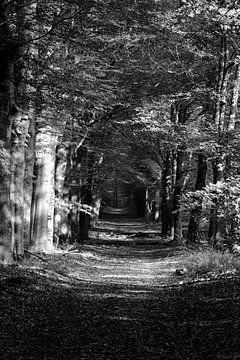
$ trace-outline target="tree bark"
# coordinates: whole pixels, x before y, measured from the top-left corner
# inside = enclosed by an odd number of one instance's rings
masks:
[[[171,235],[175,244],[183,243],[182,242],[183,235],[182,231],[181,206],[180,202],[184,183],[185,179],[183,171],[184,167],[185,160],[187,155],[184,142],[180,141],[177,145],[175,150],[173,154],[173,169],[172,173],[173,193],[173,210],[172,208],[173,216],[173,230]],[[174,104],[172,107],[172,114],[171,112],[172,122],[174,123],[176,134],[181,128],[187,121],[189,116],[189,106],[185,101],[183,102]]]
[[[170,150],[167,150],[162,176],[162,209],[161,213],[162,231],[162,236],[170,236],[173,222],[172,209],[172,163],[171,154]]]
[[[23,230],[25,225],[24,206],[24,195],[25,159],[25,148],[27,144],[27,137],[30,123],[35,121],[34,113],[35,107],[35,89],[32,85],[33,79],[33,70],[32,61],[36,54],[36,48],[32,41],[36,27],[36,3],[29,0],[18,0],[17,5],[17,26],[19,38],[17,65],[17,79],[16,100],[18,105],[16,114],[13,116],[11,150],[11,184],[10,188],[11,192],[10,198],[11,202],[12,218],[12,250],[16,260],[24,255],[24,245]],[[30,229],[30,224],[28,228]]]
[[[160,188],[158,187],[155,191],[155,205],[154,220],[155,222],[159,222],[160,218]]]
[[[9,25],[8,18],[8,1],[0,1],[0,37],[2,40],[0,46],[0,109],[0,220],[0,263],[11,263],[13,258],[11,242],[11,220],[10,197],[10,142],[12,123],[12,116],[16,111],[14,89],[14,65],[16,50]]]
[[[94,192],[92,196],[92,209],[93,215],[92,213],[90,225],[93,230],[96,226],[98,222],[99,218],[100,211],[101,205],[101,195],[99,191],[98,192]]]
[[[227,35],[224,31],[221,37],[221,45],[219,63],[219,73],[217,85],[217,90],[218,98],[216,104],[216,108],[214,116],[214,123],[218,131],[218,147],[216,156],[212,163],[213,173],[213,183],[222,182],[224,178],[226,163],[226,154],[224,149],[224,145],[226,130],[229,125],[229,120],[226,121],[226,112],[227,98],[229,79],[230,74],[229,57],[229,47]],[[217,242],[217,238],[225,237],[225,226],[221,224],[222,220],[218,219],[218,217],[216,205],[214,205],[210,212],[210,219],[208,236],[214,246]]]
[[[79,223],[80,217],[80,212],[78,208],[79,207],[74,207],[70,210],[69,219],[71,231],[71,242],[77,242],[79,241],[80,233],[80,227]],[[76,202],[80,203],[81,201],[81,179],[80,182],[77,180],[72,180],[71,184],[70,185],[70,200],[72,203]]]
[[[200,203],[199,206],[194,209],[192,209],[188,227],[187,242],[188,243],[195,243],[197,240],[197,233],[199,229],[199,225],[202,211],[202,207]],[[203,154],[199,154],[198,157],[198,164],[197,177],[196,181],[195,190],[202,190],[204,189],[206,185],[207,163],[207,159],[205,155]]]
[[[55,191],[54,181],[55,163],[57,141],[58,137],[52,128],[47,127],[37,132],[36,137],[35,162],[35,181],[33,195],[33,218],[31,242],[31,249],[38,252],[51,251],[54,249],[53,243],[54,227],[54,213]],[[44,118],[46,119],[48,114],[46,112]]]
[[[182,225],[181,206],[180,202],[181,198],[183,181],[183,168],[184,162],[186,155],[184,151],[179,149],[178,149],[177,153],[176,162],[177,166],[176,167],[176,178],[173,195],[173,208],[174,230],[174,242],[178,243],[183,241],[182,240],[183,235],[182,230]]]
[[[33,183],[34,179],[33,178],[34,165],[35,145],[35,115],[30,121],[28,132],[28,145],[25,149],[25,162],[24,187],[24,221],[23,228],[24,232],[23,234],[24,246],[28,248],[30,247],[31,231],[31,211],[32,203]]]
[[[82,211],[80,213],[79,226],[80,224],[80,242],[83,243],[85,239],[86,241],[88,238],[88,232],[90,227],[90,223],[91,219],[90,214],[87,213]],[[81,201],[82,203],[87,205],[91,205],[92,201],[91,183],[91,179],[89,179],[83,187],[82,185],[81,192]]]
[[[12,226],[12,249],[14,257],[17,259],[21,258],[24,254],[23,234],[24,216],[24,186],[25,164],[25,150],[26,138],[28,133],[29,121],[29,113],[27,114],[22,113],[18,112],[14,117],[13,124],[13,131],[16,136],[12,141],[11,152],[11,182],[10,189],[11,191],[10,196],[11,204]]]
[[[230,131],[235,129],[235,125],[236,121],[238,106],[239,93],[240,81],[240,63],[236,64],[235,76],[232,93],[231,100],[230,109],[230,113],[229,118],[228,125],[227,129]]]
[[[150,202],[149,193],[149,188],[147,185],[145,192],[145,220],[148,224],[150,222],[151,212]]]
[[[92,196],[92,202],[91,204],[92,208],[92,212],[90,224],[90,227],[93,228],[97,225],[99,217],[101,205],[101,182],[102,184],[101,176],[101,172],[103,164],[104,157],[103,153],[100,153],[95,159],[93,167],[92,176],[92,190],[91,188]]]
[[[69,181],[68,177],[70,154],[70,146],[62,145],[57,148],[56,157],[55,183],[55,192],[56,198],[60,203],[65,201],[68,202],[69,200]],[[55,207],[54,216],[54,234],[57,238],[59,243],[65,242],[70,240],[71,230],[70,232],[69,215],[69,209],[63,205]]]

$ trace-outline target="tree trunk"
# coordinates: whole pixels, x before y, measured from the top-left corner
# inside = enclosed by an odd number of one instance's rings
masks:
[[[150,202],[149,193],[149,189],[147,185],[145,193],[145,219],[148,224],[150,221],[151,213]]]
[[[90,214],[82,211],[80,213],[79,226],[80,224],[80,241],[81,243],[85,242],[83,241],[88,239],[88,233],[90,226],[90,221],[91,219]],[[87,184],[81,187],[81,201],[82,203],[87,205],[91,205],[92,201],[91,184],[91,179],[89,179]]]
[[[13,133],[16,137],[12,139],[11,154],[11,183],[10,187],[11,193],[10,193],[12,221],[12,249],[14,257],[17,259],[21,258],[24,254],[23,234],[24,216],[24,186],[25,164],[25,150],[26,138],[28,133],[29,123],[29,114],[26,114],[18,112],[14,117],[13,124]]]
[[[173,207],[174,229],[174,242],[178,243],[183,241],[182,240],[183,235],[182,231],[182,227],[181,208],[180,203],[182,191],[183,179],[183,166],[186,155],[184,151],[179,149],[178,149],[177,153],[176,164],[177,164],[176,169],[176,179],[174,188],[173,199]]]
[[[162,236],[170,236],[173,222],[172,209],[172,180],[171,153],[168,149],[167,151],[166,158],[163,170],[162,177],[162,209],[161,213],[162,231]]]
[[[57,240],[57,243],[64,243],[69,241],[70,237],[70,233],[69,214],[69,210],[67,206],[64,206],[64,201],[69,202],[69,182],[67,178],[67,173],[69,169],[69,165],[70,147],[69,147],[63,145],[58,147],[56,154],[56,159],[55,182],[55,191],[56,199],[59,201],[60,205],[55,207],[54,218],[54,234]],[[63,204],[60,203],[63,202]]]
[[[228,130],[234,130],[235,128],[236,119],[238,107],[239,92],[240,82],[240,67],[239,62],[236,66],[234,83],[233,86],[231,101],[230,108],[230,112],[228,124]]]
[[[16,111],[14,92],[14,63],[16,51],[13,46],[14,42],[12,38],[8,20],[8,1],[0,1],[0,37],[2,40],[0,46],[0,109],[0,178],[0,263],[10,263],[12,260],[11,233],[11,221],[10,198],[10,142],[12,123],[12,116]],[[11,47],[12,52],[8,52]]]
[[[215,246],[219,239],[220,240],[226,237],[226,228],[224,219],[218,216],[218,212],[217,205],[216,205],[211,209],[210,216],[209,231],[208,236],[211,241],[213,246]],[[213,182],[214,184],[221,183],[224,179],[225,168],[226,162],[226,155],[224,151],[220,153],[216,159],[213,163]]]
[[[103,153],[101,153],[96,157],[95,157],[92,174],[92,190],[91,188],[92,196],[92,204],[91,202],[92,210],[92,214],[91,216],[90,227],[94,229],[98,222],[101,205],[101,184],[102,182],[101,177],[101,173],[104,157]]]
[[[100,192],[95,190],[95,191],[92,196],[92,213],[93,213],[91,217],[90,227],[93,229],[95,228],[98,222],[100,212],[101,204],[101,197]]]
[[[221,50],[219,64],[219,74],[218,78],[217,87],[218,98],[216,104],[216,108],[214,116],[214,122],[217,128],[218,132],[218,146],[217,153],[212,165],[213,171],[213,183],[222,182],[224,178],[226,163],[226,154],[224,148],[225,135],[227,126],[229,126],[229,121],[226,121],[226,112],[227,98],[229,78],[230,74],[229,57],[229,48],[227,35],[224,31],[221,38]],[[210,216],[209,231],[208,236],[214,246],[217,242],[217,238],[221,238],[225,236],[224,226],[221,224],[219,222],[216,206],[213,206],[210,212]]]
[[[79,220],[80,218],[80,212],[77,206],[73,207],[70,211],[69,217],[69,221],[71,229],[71,242],[78,242],[80,234]],[[72,180],[70,187],[70,200],[72,203],[81,202],[81,181],[80,183],[76,180]]]
[[[160,218],[160,188],[158,187],[155,191],[155,205],[154,220],[155,222],[159,222]]]
[[[17,28],[19,36],[19,40],[17,64],[17,84],[16,98],[18,106],[16,113],[13,117],[11,149],[11,192],[10,196],[12,215],[12,250],[16,260],[24,255],[24,245],[23,230],[25,225],[24,206],[24,194],[25,158],[25,150],[30,122],[34,123],[35,95],[35,89],[32,85],[33,77],[33,73],[32,58],[36,56],[36,49],[32,39],[35,35],[36,25],[36,3],[29,0],[18,0],[17,5]],[[30,231],[30,223],[28,228]]]
[[[185,144],[181,142],[178,143],[173,155],[173,169],[172,173],[173,193],[173,231],[171,235],[173,238],[174,243],[178,244],[182,242],[183,235],[182,230],[181,207],[180,202],[184,183],[186,179],[183,172],[184,164],[186,157]],[[171,118],[175,126],[176,132],[178,132],[180,127],[186,123],[188,119],[189,115],[189,107],[187,103],[181,102],[182,103],[177,103],[172,106]]]
[[[3,141],[0,145],[0,151],[4,156],[0,155],[0,220],[1,218],[0,225],[0,263],[10,263],[12,260],[11,235],[11,223],[10,200],[10,186],[9,177],[10,157],[7,149],[3,145],[2,147]],[[0,135],[1,141],[3,136]]]
[[[227,90],[229,79],[230,72],[229,61],[229,48],[227,35],[224,31],[221,37],[221,45],[219,62],[218,75],[218,80],[216,90],[217,90],[218,98],[216,104],[215,112],[214,117],[214,123],[216,126],[220,135],[221,135],[224,130],[225,126],[225,118],[227,98]]]
[[[201,203],[199,206],[194,209],[192,209],[189,224],[188,226],[187,243],[193,243],[197,241],[197,233],[199,229],[200,217],[201,219],[202,208]],[[198,157],[198,166],[196,183],[195,190],[202,190],[204,189],[206,185],[207,163],[207,159],[205,155],[203,154],[199,154]]]
[[[24,231],[23,235],[24,245],[29,248],[30,246],[31,232],[31,208],[32,204],[33,182],[34,161],[35,149],[35,118],[30,119],[30,124],[28,132],[28,145],[25,149],[25,163],[24,188],[24,222],[23,227]]]
[[[35,181],[33,195],[33,218],[31,242],[31,249],[38,252],[51,251],[53,250],[54,221],[54,210],[55,190],[54,181],[55,163],[57,140],[57,136],[53,129],[46,127],[36,134],[35,166]]]

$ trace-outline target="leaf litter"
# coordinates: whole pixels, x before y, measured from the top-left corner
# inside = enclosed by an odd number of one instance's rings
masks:
[[[79,247],[78,252],[65,254],[61,253],[42,255],[46,261],[31,256],[19,265],[11,266],[0,266],[0,296],[1,300],[0,317],[0,359],[87,359],[92,360],[137,359],[238,359],[240,354],[240,343],[239,339],[240,329],[240,281],[239,276],[220,277],[194,280],[176,276],[175,270],[182,265],[186,253],[180,249],[145,245],[131,246],[100,245],[92,243]]]

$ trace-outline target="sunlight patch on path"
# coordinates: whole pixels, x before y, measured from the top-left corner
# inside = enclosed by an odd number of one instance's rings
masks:
[[[181,258],[176,258],[140,259],[131,257],[131,258],[123,257],[125,258],[118,257],[116,253],[114,254],[102,255],[89,252],[81,252],[77,257],[74,253],[74,267],[69,269],[69,276],[90,281],[95,281],[113,284],[150,284],[154,284],[163,283],[166,279],[171,277],[174,273],[177,267],[181,266]]]

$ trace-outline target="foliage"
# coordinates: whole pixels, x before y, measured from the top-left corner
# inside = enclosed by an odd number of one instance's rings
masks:
[[[233,254],[228,252],[224,252],[217,251],[213,249],[201,249],[199,250],[195,250],[190,252],[186,261],[184,261],[184,266],[186,270],[186,274],[192,276],[204,275],[210,273],[219,274],[226,273],[231,272],[229,273],[240,272],[240,259]]]
[[[226,226],[227,234],[231,237],[238,237],[234,240],[238,240],[239,231],[240,223],[240,177],[236,175],[235,177],[231,177],[222,182],[217,182],[216,184],[210,183],[206,186],[204,190],[192,191],[185,194],[182,200],[182,204],[183,208],[188,208],[195,209],[201,206],[206,210],[215,209],[217,210],[218,219],[224,219]]]
[[[93,211],[93,208],[90,206],[86,204],[80,203],[76,201],[68,201],[63,199],[55,198],[54,205],[56,209],[59,209],[64,210],[68,212],[70,212],[71,209],[76,209],[79,211],[89,215],[92,215]]]

